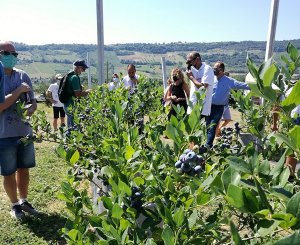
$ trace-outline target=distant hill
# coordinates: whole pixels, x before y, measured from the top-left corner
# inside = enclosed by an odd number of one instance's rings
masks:
[[[161,57],[165,57],[168,70],[168,74],[173,67],[178,67],[185,68],[185,59],[187,54],[192,51],[199,51],[204,61],[211,65],[218,60],[225,62],[226,68],[231,74],[243,76],[248,72],[245,64],[247,53],[258,65],[264,61],[266,42],[256,41],[243,41],[241,42],[225,42],[203,43],[188,43],[184,42],[164,43],[136,43],[105,45],[105,58],[106,72],[105,77],[110,78],[114,72],[125,74],[127,64],[132,63],[136,64],[138,72],[152,78],[161,79]],[[72,68],[72,63],[77,59],[85,59],[88,52],[90,58],[92,78],[97,79],[97,46],[84,44],[58,44],[36,45],[28,45],[21,43],[16,43],[16,48],[20,54],[18,66],[27,71],[33,80],[37,82],[46,82],[52,79],[56,73],[65,73]],[[274,47],[274,56],[276,61],[280,63],[280,55],[285,53],[288,42],[292,42],[294,46],[300,49],[300,39],[294,40],[276,41]]]

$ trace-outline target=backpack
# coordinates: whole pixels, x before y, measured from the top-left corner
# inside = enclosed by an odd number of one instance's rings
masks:
[[[72,95],[71,96],[68,92],[67,85],[68,87],[68,80],[69,76],[74,74],[74,71],[72,71],[68,73],[61,78],[58,91],[58,95],[60,102],[65,103],[67,102]]]

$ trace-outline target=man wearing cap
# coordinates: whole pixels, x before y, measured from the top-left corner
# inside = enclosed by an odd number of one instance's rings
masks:
[[[64,126],[65,124],[65,112],[63,108],[63,104],[59,101],[58,93],[59,85],[60,80],[64,77],[60,74],[57,74],[55,77],[55,83],[51,84],[46,92],[47,97],[51,100],[53,109],[53,125],[54,131],[57,131],[57,123],[59,116],[60,118],[60,126]]]
[[[73,63],[73,71],[68,74],[67,81],[67,90],[69,95],[69,99],[64,103],[63,104],[64,109],[67,115],[67,122],[68,128],[70,128],[74,126],[73,117],[73,112],[74,98],[79,98],[87,96],[89,94],[90,90],[83,90],[83,88],[81,84],[79,75],[87,69],[88,67],[85,62],[85,60],[78,60]]]

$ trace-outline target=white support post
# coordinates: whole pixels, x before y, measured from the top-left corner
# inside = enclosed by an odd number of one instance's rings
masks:
[[[104,83],[104,41],[103,22],[103,0],[96,0],[97,21],[97,32],[98,54],[97,52],[98,60],[98,84],[100,85]]]
[[[88,75],[88,89],[91,89],[92,88],[91,83],[91,76],[90,65],[89,52],[87,52],[87,64],[89,67],[89,69],[87,69]]]
[[[165,94],[166,90],[165,92],[167,85],[167,79],[166,70],[165,57],[161,57],[162,71],[163,80],[164,92]]]
[[[279,4],[279,0],[271,0],[271,5],[269,22],[269,26],[267,43],[266,48],[265,61],[272,57],[274,48],[274,44],[276,31],[277,21]]]

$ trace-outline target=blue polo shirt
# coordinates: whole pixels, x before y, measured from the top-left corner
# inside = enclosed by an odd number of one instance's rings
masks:
[[[212,104],[215,105],[227,105],[228,103],[230,92],[232,89],[239,90],[241,89],[246,90],[250,90],[249,86],[245,83],[237,81],[234,79],[230,77],[225,76],[225,75],[218,79],[215,77],[213,89],[212,100]]]
[[[4,69],[2,64],[0,61],[0,103],[2,103],[5,101],[5,97],[4,82]]]

